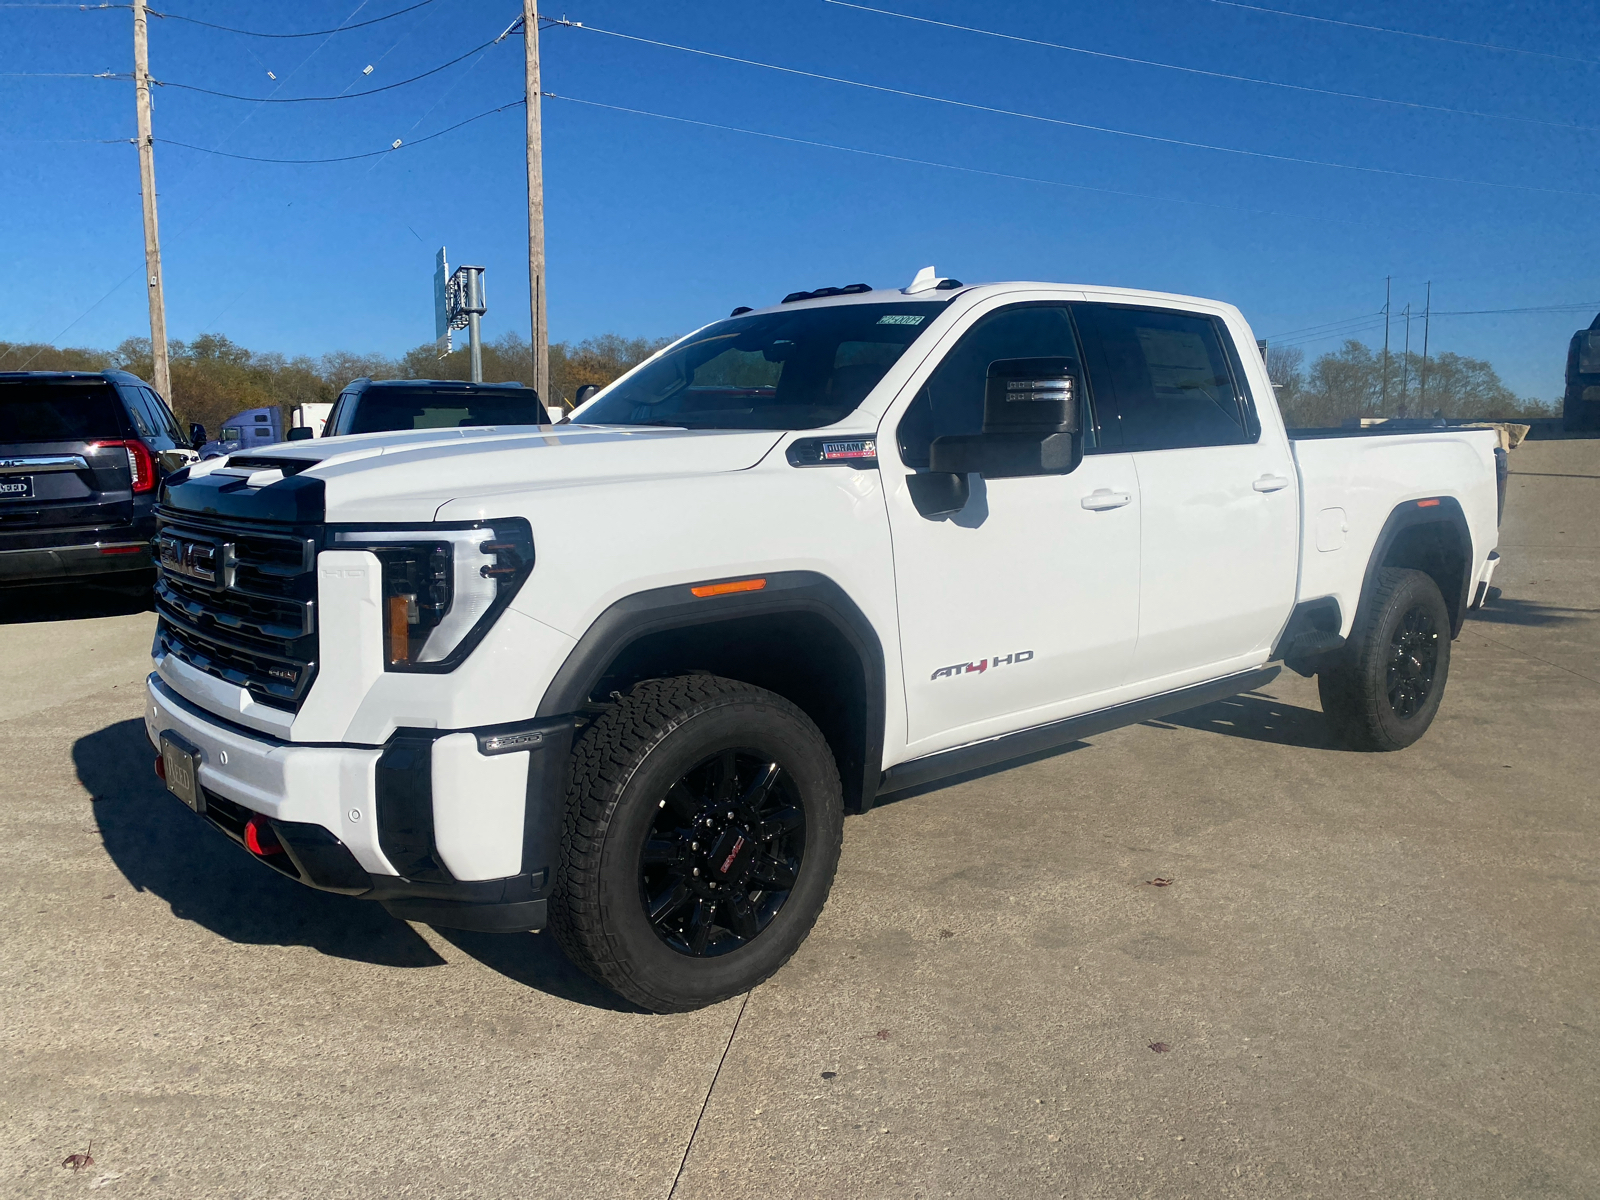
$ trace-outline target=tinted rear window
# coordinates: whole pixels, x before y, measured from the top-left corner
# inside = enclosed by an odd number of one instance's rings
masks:
[[[0,442],[15,443],[115,439],[124,436],[119,399],[109,383],[27,382],[0,382]]]
[[[429,392],[416,389],[391,389],[370,388],[355,401],[355,410],[344,432],[352,434],[421,429],[505,425],[546,424],[547,415],[532,389],[516,389],[501,393]]]

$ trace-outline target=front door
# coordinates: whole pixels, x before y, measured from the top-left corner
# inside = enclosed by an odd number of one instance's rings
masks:
[[[1107,304],[1074,306],[1104,444],[1130,453],[1138,475],[1141,500],[1141,593],[1133,678],[1147,694],[1260,665],[1294,604],[1299,550],[1296,470],[1287,444],[1275,426],[1264,432],[1251,404],[1241,363],[1221,318],[1209,314]]]
[[[1080,357],[1068,309],[1060,303],[1003,306],[978,318],[916,387],[915,399],[896,423],[892,415],[879,446],[893,542],[909,740],[913,757],[1101,706],[1095,698],[1128,682],[1138,626],[1140,494],[1132,455],[1090,453],[1071,474],[985,480],[970,476],[971,497],[963,511],[951,517],[929,518],[918,513],[904,479],[916,468],[927,468],[930,442],[937,436],[980,432],[987,367],[996,359]],[[893,465],[892,444],[903,466]]]

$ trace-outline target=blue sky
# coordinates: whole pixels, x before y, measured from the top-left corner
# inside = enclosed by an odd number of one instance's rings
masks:
[[[926,263],[969,282],[1021,278],[1116,284],[1216,296],[1238,304],[1262,337],[1377,313],[1392,274],[1395,311],[1421,308],[1429,279],[1437,312],[1599,303],[1600,29],[1590,4],[1427,0],[1400,7],[1371,0],[1262,0],[1316,21],[1213,0],[870,1],[872,7],[1095,51],[1100,57],[808,0],[772,3],[570,0],[565,15],[590,27],[544,33],[545,89],[569,98],[544,101],[551,334],[668,335],[799,288],[855,282],[898,286]],[[158,143],[157,162],[170,336],[221,332],[255,349],[314,354],[333,349],[398,352],[431,338],[433,253],[487,267],[486,336],[528,328],[522,111],[514,107],[416,147],[366,160],[309,166],[245,162]],[[0,213],[0,338],[105,347],[146,332],[136,150],[94,141],[133,135],[132,83],[8,73],[130,71],[130,13],[0,5]],[[402,17],[327,38],[262,40],[170,19],[151,21],[151,72],[157,79],[254,97],[340,94],[404,80],[493,39],[518,12],[515,0],[436,0]],[[330,103],[253,104],[165,86],[156,92],[156,138],[265,158],[310,158],[362,153],[421,137],[522,96],[521,40],[511,38],[421,81],[380,94]],[[1549,399],[1559,394],[1567,339],[1595,312],[1437,317],[1431,347],[1490,358],[1518,392]],[[157,7],[221,25],[294,33],[384,15],[415,1],[169,0]],[[960,102],[947,104],[688,53],[611,35],[617,33]],[[1201,70],[1382,99],[1354,99],[1201,74]],[[1335,21],[1432,34],[1400,37]],[[1308,356],[1338,344],[1307,341]]]

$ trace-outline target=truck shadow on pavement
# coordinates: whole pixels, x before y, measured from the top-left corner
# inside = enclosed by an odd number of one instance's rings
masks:
[[[1491,604],[1468,612],[1468,621],[1476,623],[1525,627],[1545,627],[1565,625],[1592,619],[1600,610],[1593,608],[1572,608],[1545,604],[1529,600],[1509,599],[1502,596],[1494,600]]]
[[[1322,711],[1303,708],[1257,693],[1246,693],[1175,714],[1160,721],[1145,721],[1144,726],[1158,729],[1181,727],[1233,737],[1307,749],[1344,750],[1344,746],[1335,739]]]
[[[457,949],[492,970],[518,984],[576,1004],[623,1013],[650,1015],[647,1010],[633,1004],[587,976],[567,959],[549,930],[536,934],[483,933],[434,927],[435,932]]]
[[[63,584],[8,586],[0,590],[0,624],[16,624],[130,615],[153,610],[153,592],[150,584],[106,585],[76,582]]]
[[[315,891],[264,867],[165,790],[151,769],[153,755],[141,720],[127,720],[80,738],[72,748],[79,780],[95,799],[93,806],[102,841],[113,862],[133,886],[166,900],[175,916],[196,923],[229,940],[243,944],[304,945],[331,956],[393,967],[442,966],[444,961],[417,932],[373,902]]]
[[[410,924],[391,916],[376,902],[318,891],[284,877],[258,862],[166,791],[150,768],[154,756],[141,720],[127,720],[80,738],[72,748],[78,779],[94,798],[93,808],[102,841],[112,861],[133,886],[167,901],[175,917],[193,922],[232,942],[250,945],[307,946],[329,956],[397,968],[442,966],[446,962]],[[465,955],[523,986],[578,1004],[624,1012],[643,1013],[569,964],[550,934],[530,935],[483,934],[436,928],[436,932]]]

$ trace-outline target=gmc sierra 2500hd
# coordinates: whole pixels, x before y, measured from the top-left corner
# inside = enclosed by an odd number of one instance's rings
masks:
[[[786,962],[819,917],[839,859],[843,815],[889,793],[1258,687],[1285,665],[1316,677],[1327,718],[1351,747],[1394,751],[1420,738],[1438,712],[1454,637],[1494,571],[1497,513],[1492,430],[1290,437],[1248,325],[1229,304],[1153,292],[1021,282],[967,287],[927,271],[905,289],[826,288],[708,325],[667,347],[552,427],[429,429],[290,443],[197,465],[168,479],[160,500],[158,624],[145,718],[168,788],[270,867],[314,887],[379,900],[396,916],[441,926],[512,932],[551,928],[574,962],[636,1003],[661,1012],[697,1007],[751,988]]]

